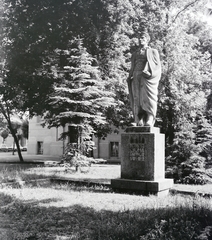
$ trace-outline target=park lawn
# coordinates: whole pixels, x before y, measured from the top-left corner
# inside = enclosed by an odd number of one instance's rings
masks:
[[[198,196],[170,195],[165,198],[159,198],[155,196],[144,197],[144,196],[114,193],[109,187],[100,186],[90,187],[71,184],[49,184],[45,187],[33,187],[27,183],[22,183],[22,180],[63,176],[64,177],[109,179],[119,177],[120,171],[120,165],[95,165],[88,170],[85,169],[81,172],[65,171],[61,168],[55,167],[48,168],[44,167],[40,168],[32,168],[27,170],[15,169],[14,171],[5,169],[0,174],[1,181],[15,180],[20,183],[19,188],[14,188],[9,185],[0,189],[0,239],[9,240],[18,240],[37,239],[44,240],[91,239],[115,239],[137,239],[141,240],[150,239],[210,239],[209,236],[212,236],[212,203],[210,198],[205,198]]]
[[[24,186],[18,189],[10,188],[0,189],[0,212],[1,234],[4,234],[2,239],[6,240],[25,239],[62,239],[115,239],[113,240],[122,239],[208,239],[207,234],[212,236],[212,205],[211,199],[178,195],[172,196],[170,195],[165,198],[159,198],[155,196],[151,196],[147,197],[135,195],[113,193],[111,190],[103,187],[83,188],[70,185],[53,185],[48,187],[30,187]]]
[[[18,180],[19,181],[24,180],[22,181],[27,181],[35,179],[53,178],[72,179],[98,179],[109,183],[111,178],[112,179],[120,178],[120,165],[98,164],[94,164],[88,168],[82,168],[81,171],[76,172],[72,169],[67,170],[63,167],[32,167],[24,169],[17,167],[15,169],[7,168],[1,168],[0,175],[0,186],[2,182],[4,183]],[[174,190],[188,192],[207,194],[212,194],[212,183],[207,183],[209,184],[201,185],[178,184],[174,184],[172,188]]]
[[[73,169],[66,171],[65,172],[65,168],[61,167],[43,167],[31,168],[25,171],[25,172],[28,176],[33,175],[39,175],[39,174],[44,177],[60,178],[73,179],[91,179],[108,180],[113,179],[120,178],[120,165],[95,164],[88,168],[82,168],[82,171],[75,172]],[[174,184],[172,189],[174,190],[181,191],[197,193],[208,194],[212,194],[212,183],[207,183],[209,184],[201,185],[177,184]]]
[[[31,180],[50,178],[74,179],[79,180],[84,180],[82,179],[91,180],[100,180],[100,182],[108,183],[109,185],[111,179],[120,178],[120,165],[98,164],[94,164],[90,167],[86,168],[82,168],[81,171],[76,172],[73,168],[68,170],[66,168],[57,166],[53,167],[34,167],[26,168],[22,169],[21,167],[15,167],[15,169],[5,167],[1,168],[0,175],[0,187],[2,182],[3,183],[18,181],[25,181],[27,182]],[[209,184],[201,185],[178,184],[174,184],[172,188],[173,191],[181,191],[186,192],[199,193],[203,195],[212,194],[212,183],[207,183]]]
[[[74,167],[69,169],[68,169],[64,167],[41,167],[31,168],[27,170],[26,169],[26,173],[33,174],[40,174],[48,176],[72,178],[80,178],[101,179],[105,179],[120,178],[120,169],[121,171],[120,165],[99,164],[94,164],[90,167],[83,167],[78,171],[76,172]]]

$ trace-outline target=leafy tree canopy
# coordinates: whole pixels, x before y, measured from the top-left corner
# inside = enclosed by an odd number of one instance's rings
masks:
[[[202,17],[207,7],[207,0],[165,0],[159,1],[137,0],[81,0],[77,1],[71,0],[56,1],[52,0],[39,1],[25,0],[18,1],[10,0],[2,0],[4,4],[4,13],[1,21],[2,27],[1,37],[3,49],[0,51],[5,54],[2,62],[1,76],[4,83],[0,89],[5,99],[16,108],[24,110],[30,110],[31,115],[46,113],[45,117],[50,126],[62,125],[68,122],[72,124],[85,124],[95,129],[102,129],[105,124],[103,117],[107,119],[107,128],[111,123],[118,127],[130,122],[130,112],[127,94],[126,78],[130,67],[130,57],[138,42],[138,34],[145,28],[149,31],[151,38],[151,46],[158,49],[161,58],[163,70],[159,92],[158,117],[157,123],[166,135],[166,146],[168,158],[172,159],[170,163],[177,162],[179,169],[183,170],[182,166],[191,166],[196,160],[198,155],[201,151],[200,143],[196,144],[195,139],[199,131],[197,117],[199,113],[207,121],[202,123],[204,129],[208,128],[207,123],[209,118],[211,79],[211,28]],[[110,100],[111,96],[116,100],[116,108]],[[181,153],[186,153],[183,158]]]

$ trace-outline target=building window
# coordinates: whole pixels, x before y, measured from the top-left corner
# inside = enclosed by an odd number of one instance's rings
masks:
[[[37,154],[38,154],[42,155],[43,153],[43,142],[39,141],[37,143]]]
[[[78,139],[79,141],[78,136],[78,128],[73,126],[69,126],[69,143],[78,143]]]
[[[110,157],[119,157],[119,142],[110,142]]]

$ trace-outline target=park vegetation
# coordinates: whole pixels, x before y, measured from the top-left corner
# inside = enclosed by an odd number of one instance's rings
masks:
[[[10,164],[1,167],[0,176],[0,239],[10,240],[15,239],[19,240],[36,239],[42,240],[47,239],[63,240],[80,239],[140,239],[144,240],[153,239],[163,240],[170,239],[194,239],[199,240],[210,239],[212,232],[212,226],[211,185],[197,186],[187,185],[194,194],[188,195],[182,195],[174,191],[164,198],[151,195],[147,196],[114,192],[109,185],[97,183],[95,185],[88,182],[79,183],[79,174],[76,182],[63,183],[55,181],[49,181],[55,179],[59,173],[53,174],[48,170],[58,171],[58,168],[51,167],[49,170],[42,166],[33,168],[26,164],[18,164],[15,166]],[[110,179],[120,173],[118,165],[115,172],[113,166],[106,170],[102,167],[97,167],[90,173],[94,178],[106,176]],[[81,173],[83,179],[88,174]],[[196,191],[198,188],[202,194]],[[64,177],[64,170],[61,175]],[[208,189],[205,195],[204,190]]]
[[[211,223],[212,221],[212,212],[210,200],[195,196],[194,197],[177,195],[164,198],[160,198],[153,196],[146,197],[133,195],[112,193],[109,189],[101,186],[83,188],[79,186],[69,185],[62,186],[56,185],[49,187],[30,187],[29,185],[18,189],[0,189],[0,215],[5,220],[0,219],[1,225],[0,237],[3,239],[48,239],[106,239],[124,239],[137,239],[141,240],[156,239],[160,240],[173,239],[195,239],[197,240],[210,239],[212,231]]]
[[[211,143],[212,133],[212,105],[211,88],[212,74],[211,70],[212,52],[212,27],[207,20],[210,16],[211,9],[206,0],[155,1],[139,0],[81,0],[77,1],[71,0],[38,0],[34,1],[26,0],[1,0],[1,31],[0,35],[1,45],[1,86],[0,90],[2,106],[11,106],[13,110],[25,112],[29,110],[30,116],[43,115],[47,127],[68,125],[78,128],[82,140],[90,141],[92,133],[99,137],[103,137],[111,131],[110,126],[121,127],[126,127],[132,119],[128,96],[126,81],[130,65],[130,57],[136,46],[138,33],[146,28],[149,32],[151,37],[151,45],[159,51],[161,59],[163,72],[159,88],[159,100],[156,126],[160,127],[166,138],[166,168],[167,176],[175,179],[175,181],[187,183],[204,183],[208,180],[207,169],[212,157]]]

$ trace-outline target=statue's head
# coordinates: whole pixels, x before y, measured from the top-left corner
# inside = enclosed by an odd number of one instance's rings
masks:
[[[148,33],[148,27],[143,24],[139,24],[138,22],[134,22],[132,26],[134,34],[133,33],[134,44],[135,42],[137,46],[146,45],[150,42],[150,35]],[[146,42],[143,42],[144,41]]]
[[[141,36],[143,36],[147,39],[148,43],[150,40],[150,36],[147,31],[145,31],[141,33]]]
[[[139,36],[139,43],[142,45],[148,45],[148,44],[150,41],[150,36],[147,31],[144,31],[140,33]]]

